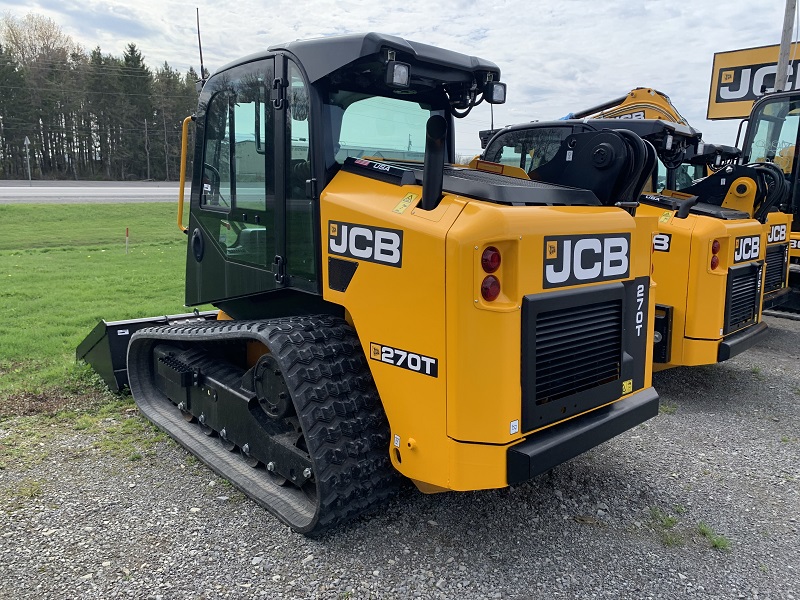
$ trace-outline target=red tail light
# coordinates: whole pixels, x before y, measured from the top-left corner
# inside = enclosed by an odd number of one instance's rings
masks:
[[[721,246],[719,241],[715,239],[712,243],[711,247],[712,253],[712,257],[710,263],[710,269],[715,271],[718,267],[720,261],[718,255]]]
[[[489,246],[482,252],[481,263],[483,270],[487,273],[494,273],[499,267],[501,263],[501,256],[499,250],[493,246]]]
[[[501,288],[499,279],[493,275],[487,275],[484,279],[481,285],[481,295],[487,302],[491,302],[497,299],[500,293]]]

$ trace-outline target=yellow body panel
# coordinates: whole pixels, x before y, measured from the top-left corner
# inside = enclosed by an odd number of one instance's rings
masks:
[[[669,251],[653,251],[653,279],[657,282],[656,303],[673,307],[670,362],[654,364],[655,371],[675,366],[693,366],[717,362],[719,344],[723,339],[728,269],[735,264],[764,261],[766,237],[765,229],[759,222],[749,219],[729,221],[690,213],[684,220],[675,217],[676,212],[643,203],[638,209],[638,213],[658,217],[658,233],[669,236]],[[742,237],[759,237],[759,254],[749,260],[735,262],[735,240]],[[717,269],[711,269],[712,247],[714,239],[720,242],[719,263]]]
[[[784,298],[775,302],[783,302],[789,286],[789,266],[792,256],[797,256],[796,261],[800,261],[800,248],[792,248],[792,243],[800,240],[793,240],[792,236],[799,236],[791,232],[792,226],[793,214],[775,211],[770,213],[764,226],[767,240],[767,248],[770,249],[779,246],[783,247],[783,251],[773,250],[769,257],[773,257],[785,267],[779,288],[777,283],[772,283],[770,287],[765,286],[764,295],[765,306],[769,306],[769,302],[774,298]],[[767,271],[780,268],[776,265],[771,265],[768,257],[767,263]]]
[[[635,219],[618,208],[503,206],[446,193],[437,208],[430,212],[415,208],[422,189],[418,186],[399,186],[340,171],[321,196],[323,297],[344,307],[362,342],[392,431],[391,458],[396,469],[419,484],[421,491],[468,490],[507,486],[506,464],[508,447],[532,433],[521,429],[521,304],[525,295],[543,293],[544,236],[608,233],[630,234],[630,279],[649,276],[651,235],[656,220],[645,216]],[[365,227],[402,233],[401,265],[391,265],[345,257],[331,250],[344,239],[345,228],[361,227],[362,237],[354,246],[365,245]],[[503,258],[497,275],[502,291],[497,300],[489,304],[480,295],[484,275],[480,261],[484,248],[496,245]],[[343,291],[330,288],[331,265],[343,260],[357,263],[353,277]],[[652,329],[649,325],[640,334],[646,336],[645,385],[619,393],[616,401],[651,385]],[[382,360],[387,355],[396,358],[400,350],[415,366],[436,364],[438,376]],[[652,322],[654,295],[650,289],[648,306],[640,308],[648,324]],[[414,202],[402,206],[411,193]]]

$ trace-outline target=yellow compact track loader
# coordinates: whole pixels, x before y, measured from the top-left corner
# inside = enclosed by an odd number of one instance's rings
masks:
[[[800,91],[767,94],[754,104],[749,117],[747,130],[742,145],[742,162],[772,164],[781,169],[788,189],[788,200],[782,210],[793,218],[789,225],[778,215],[769,214],[774,221],[769,234],[773,244],[784,246],[788,243],[790,296],[777,309],[800,314],[800,186],[797,182],[798,167],[796,149],[799,143],[800,103]]]
[[[775,101],[764,100],[754,109],[750,120],[753,126],[745,141],[743,153],[729,146],[707,147],[705,152],[691,155],[694,162],[674,171],[677,175],[675,186],[667,188],[674,191],[693,184],[692,179],[699,179],[723,169],[726,171],[703,189],[717,198],[723,190],[722,206],[739,208],[753,217],[759,200],[764,198],[764,190],[757,190],[752,170],[739,175],[741,168],[749,162],[774,162],[784,170],[790,188],[793,184],[793,170],[795,139],[797,135],[797,115],[790,116],[789,101],[800,99],[800,93],[786,93]],[[786,202],[772,205],[766,219],[761,218],[766,236],[765,273],[763,308],[779,308],[793,312],[800,312],[800,223],[795,203],[789,198]],[[568,119],[658,119],[688,126],[686,119],[680,114],[667,95],[651,88],[640,87],[632,90],[626,95],[597,106],[568,115]],[[789,236],[794,215],[797,231],[791,238],[792,261],[799,266],[790,271]],[[788,120],[783,117],[774,120],[772,113],[782,113],[788,116]],[[773,157],[768,150],[774,146],[776,150]],[[686,182],[689,169],[695,172]],[[660,160],[662,177],[665,170]],[[792,284],[787,280],[792,272]]]
[[[651,386],[654,298],[651,288],[651,241],[656,219],[631,214],[651,166],[645,144],[613,131],[576,140],[567,167],[585,186],[537,182],[452,165],[455,143],[453,123],[483,100],[498,104],[506,98],[498,67],[489,61],[390,36],[370,33],[278,45],[225,66],[204,83],[196,115],[184,123],[184,142],[192,120],[196,130],[188,227],[183,228],[183,198],[179,203],[179,225],[187,234],[186,305],[214,304],[218,314],[162,318],[162,323],[103,323],[78,351],[114,382],[126,377],[140,411],[208,465],[301,534],[316,534],[373,506],[394,491],[400,473],[426,492],[499,488],[524,482],[657,414],[659,398]],[[127,347],[127,367],[121,367],[108,338]],[[598,166],[592,156],[611,147],[614,158]]]
[[[775,170],[766,165],[750,167],[738,177],[729,177],[725,186],[725,171],[695,184],[686,168],[692,159],[699,164],[715,160],[717,149],[702,143],[701,134],[690,127],[658,120],[632,119],[624,125],[651,144],[659,159],[653,167],[636,215],[651,215],[658,223],[653,242],[653,278],[657,282],[654,348],[654,369],[709,364],[725,360],[747,349],[766,332],[766,325],[761,322],[761,309],[766,236],[764,222],[771,206],[783,198],[782,191],[774,187]],[[553,170],[560,170],[559,155],[563,142],[586,132],[601,132],[620,123],[606,118],[528,123],[504,128],[491,138],[482,156],[491,163],[498,163],[534,180],[549,179]],[[749,196],[749,210],[742,202],[730,207],[731,197],[737,200],[746,191]],[[683,193],[674,192],[681,178],[686,188]]]

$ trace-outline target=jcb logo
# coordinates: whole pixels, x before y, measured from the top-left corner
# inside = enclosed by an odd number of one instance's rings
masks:
[[[367,226],[333,221],[329,221],[329,253],[401,268],[402,260],[402,230],[380,229]]]
[[[760,238],[758,236],[738,237],[735,242],[734,263],[742,262],[759,258],[758,257],[760,252]]]
[[[777,68],[776,63],[763,63],[759,64],[737,66],[721,70],[719,77],[719,81],[716,102],[730,102],[755,100],[766,94],[774,91]],[[786,90],[799,89],[795,80],[794,67],[790,65],[788,72]]]
[[[621,119],[645,119],[645,111],[637,111],[631,113],[623,114],[612,118]]]
[[[786,240],[787,228],[785,224],[775,225],[771,226],[768,235],[768,243],[781,242]]]
[[[790,248],[794,250],[799,249],[800,249],[800,239],[790,239]]]
[[[629,259],[630,233],[602,234],[590,237],[572,236],[549,236],[544,238],[544,288],[560,287],[625,278],[629,277]]]
[[[665,252],[669,252],[671,243],[671,234],[656,234],[653,238],[653,247],[654,251]]]

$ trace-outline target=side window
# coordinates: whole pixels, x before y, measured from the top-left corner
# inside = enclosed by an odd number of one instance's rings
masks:
[[[206,115],[205,138],[201,204],[206,208],[218,209],[226,211],[230,208],[231,189],[230,151],[231,146],[229,106],[232,94],[227,90],[223,90],[211,98]]]
[[[291,277],[312,280],[316,280],[316,251],[314,229],[312,199],[306,195],[306,181],[312,176],[309,131],[309,98],[308,89],[301,72],[295,64],[290,61],[288,71],[287,109],[285,113],[287,132],[286,136],[287,144],[285,151],[287,169],[286,180],[286,218],[287,270]]]
[[[794,163],[795,147],[800,119],[800,110],[789,105],[785,100],[766,105],[752,126],[757,127],[753,140],[750,157],[751,162],[773,162],[783,170],[785,174],[791,175]]]
[[[272,60],[232,69],[229,74],[211,82],[219,90],[210,97],[206,111],[202,185],[200,203],[203,210],[199,217],[229,260],[270,269],[275,253],[274,208],[275,201],[274,168],[274,135],[273,116],[269,106],[268,85],[273,79]]]

